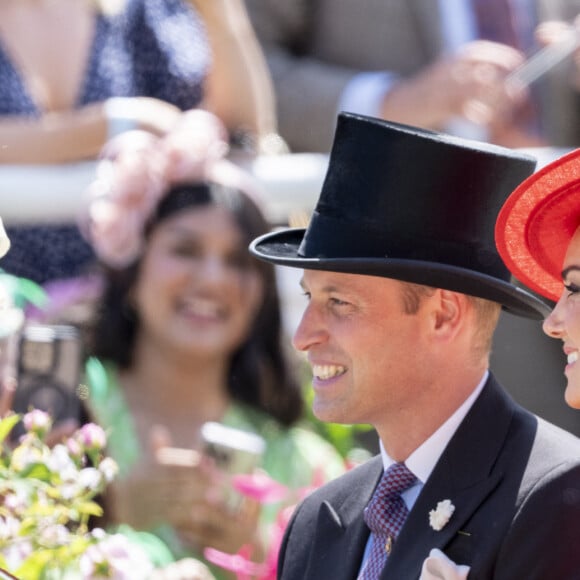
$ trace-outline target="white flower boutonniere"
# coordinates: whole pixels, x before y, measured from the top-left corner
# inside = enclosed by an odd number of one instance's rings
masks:
[[[435,509],[429,512],[429,521],[430,525],[434,530],[439,531],[446,525],[454,512],[455,507],[449,499],[444,500],[439,502],[438,503]]]

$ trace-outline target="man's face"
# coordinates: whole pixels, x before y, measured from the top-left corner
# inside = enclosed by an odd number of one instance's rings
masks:
[[[306,352],[313,371],[314,413],[321,420],[342,423],[369,423],[378,428],[397,413],[404,415],[412,411],[414,402],[429,378],[429,351],[426,347],[426,331],[430,322],[422,303],[417,314],[407,314],[405,310],[401,282],[387,278],[305,270],[302,284],[309,302],[294,336],[294,347]]]

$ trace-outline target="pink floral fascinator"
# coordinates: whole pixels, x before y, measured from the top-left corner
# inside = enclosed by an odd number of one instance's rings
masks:
[[[257,186],[249,175],[224,157],[229,151],[227,131],[221,121],[213,114],[198,109],[184,113],[175,128],[162,138],[143,131],[131,131],[121,134],[106,145],[97,168],[96,179],[87,190],[88,202],[79,222],[80,230],[91,244],[99,260],[111,268],[120,269],[132,264],[140,255],[143,249],[146,226],[160,202],[175,185],[186,183],[210,182],[241,190],[259,202],[260,196]]]

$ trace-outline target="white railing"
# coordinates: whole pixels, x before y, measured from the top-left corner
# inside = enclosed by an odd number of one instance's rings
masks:
[[[62,165],[0,165],[0,215],[7,225],[44,222],[73,222],[82,206],[84,190],[94,177],[96,162],[89,161]],[[249,170],[263,187],[265,194],[265,212],[273,224],[285,224],[290,214],[297,210],[309,211],[313,208],[321,187],[328,162],[328,156],[320,154],[290,154],[260,157],[239,163]]]

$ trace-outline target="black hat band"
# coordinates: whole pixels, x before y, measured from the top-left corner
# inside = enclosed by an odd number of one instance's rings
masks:
[[[297,253],[299,257],[323,259],[344,258],[378,258],[434,262],[475,271],[507,281],[511,278],[509,272],[493,248],[489,249],[474,244],[467,244],[463,241],[459,243],[451,240],[434,240],[423,238],[417,235],[406,236],[378,228],[376,224],[355,223],[327,215],[322,215],[315,211]]]

